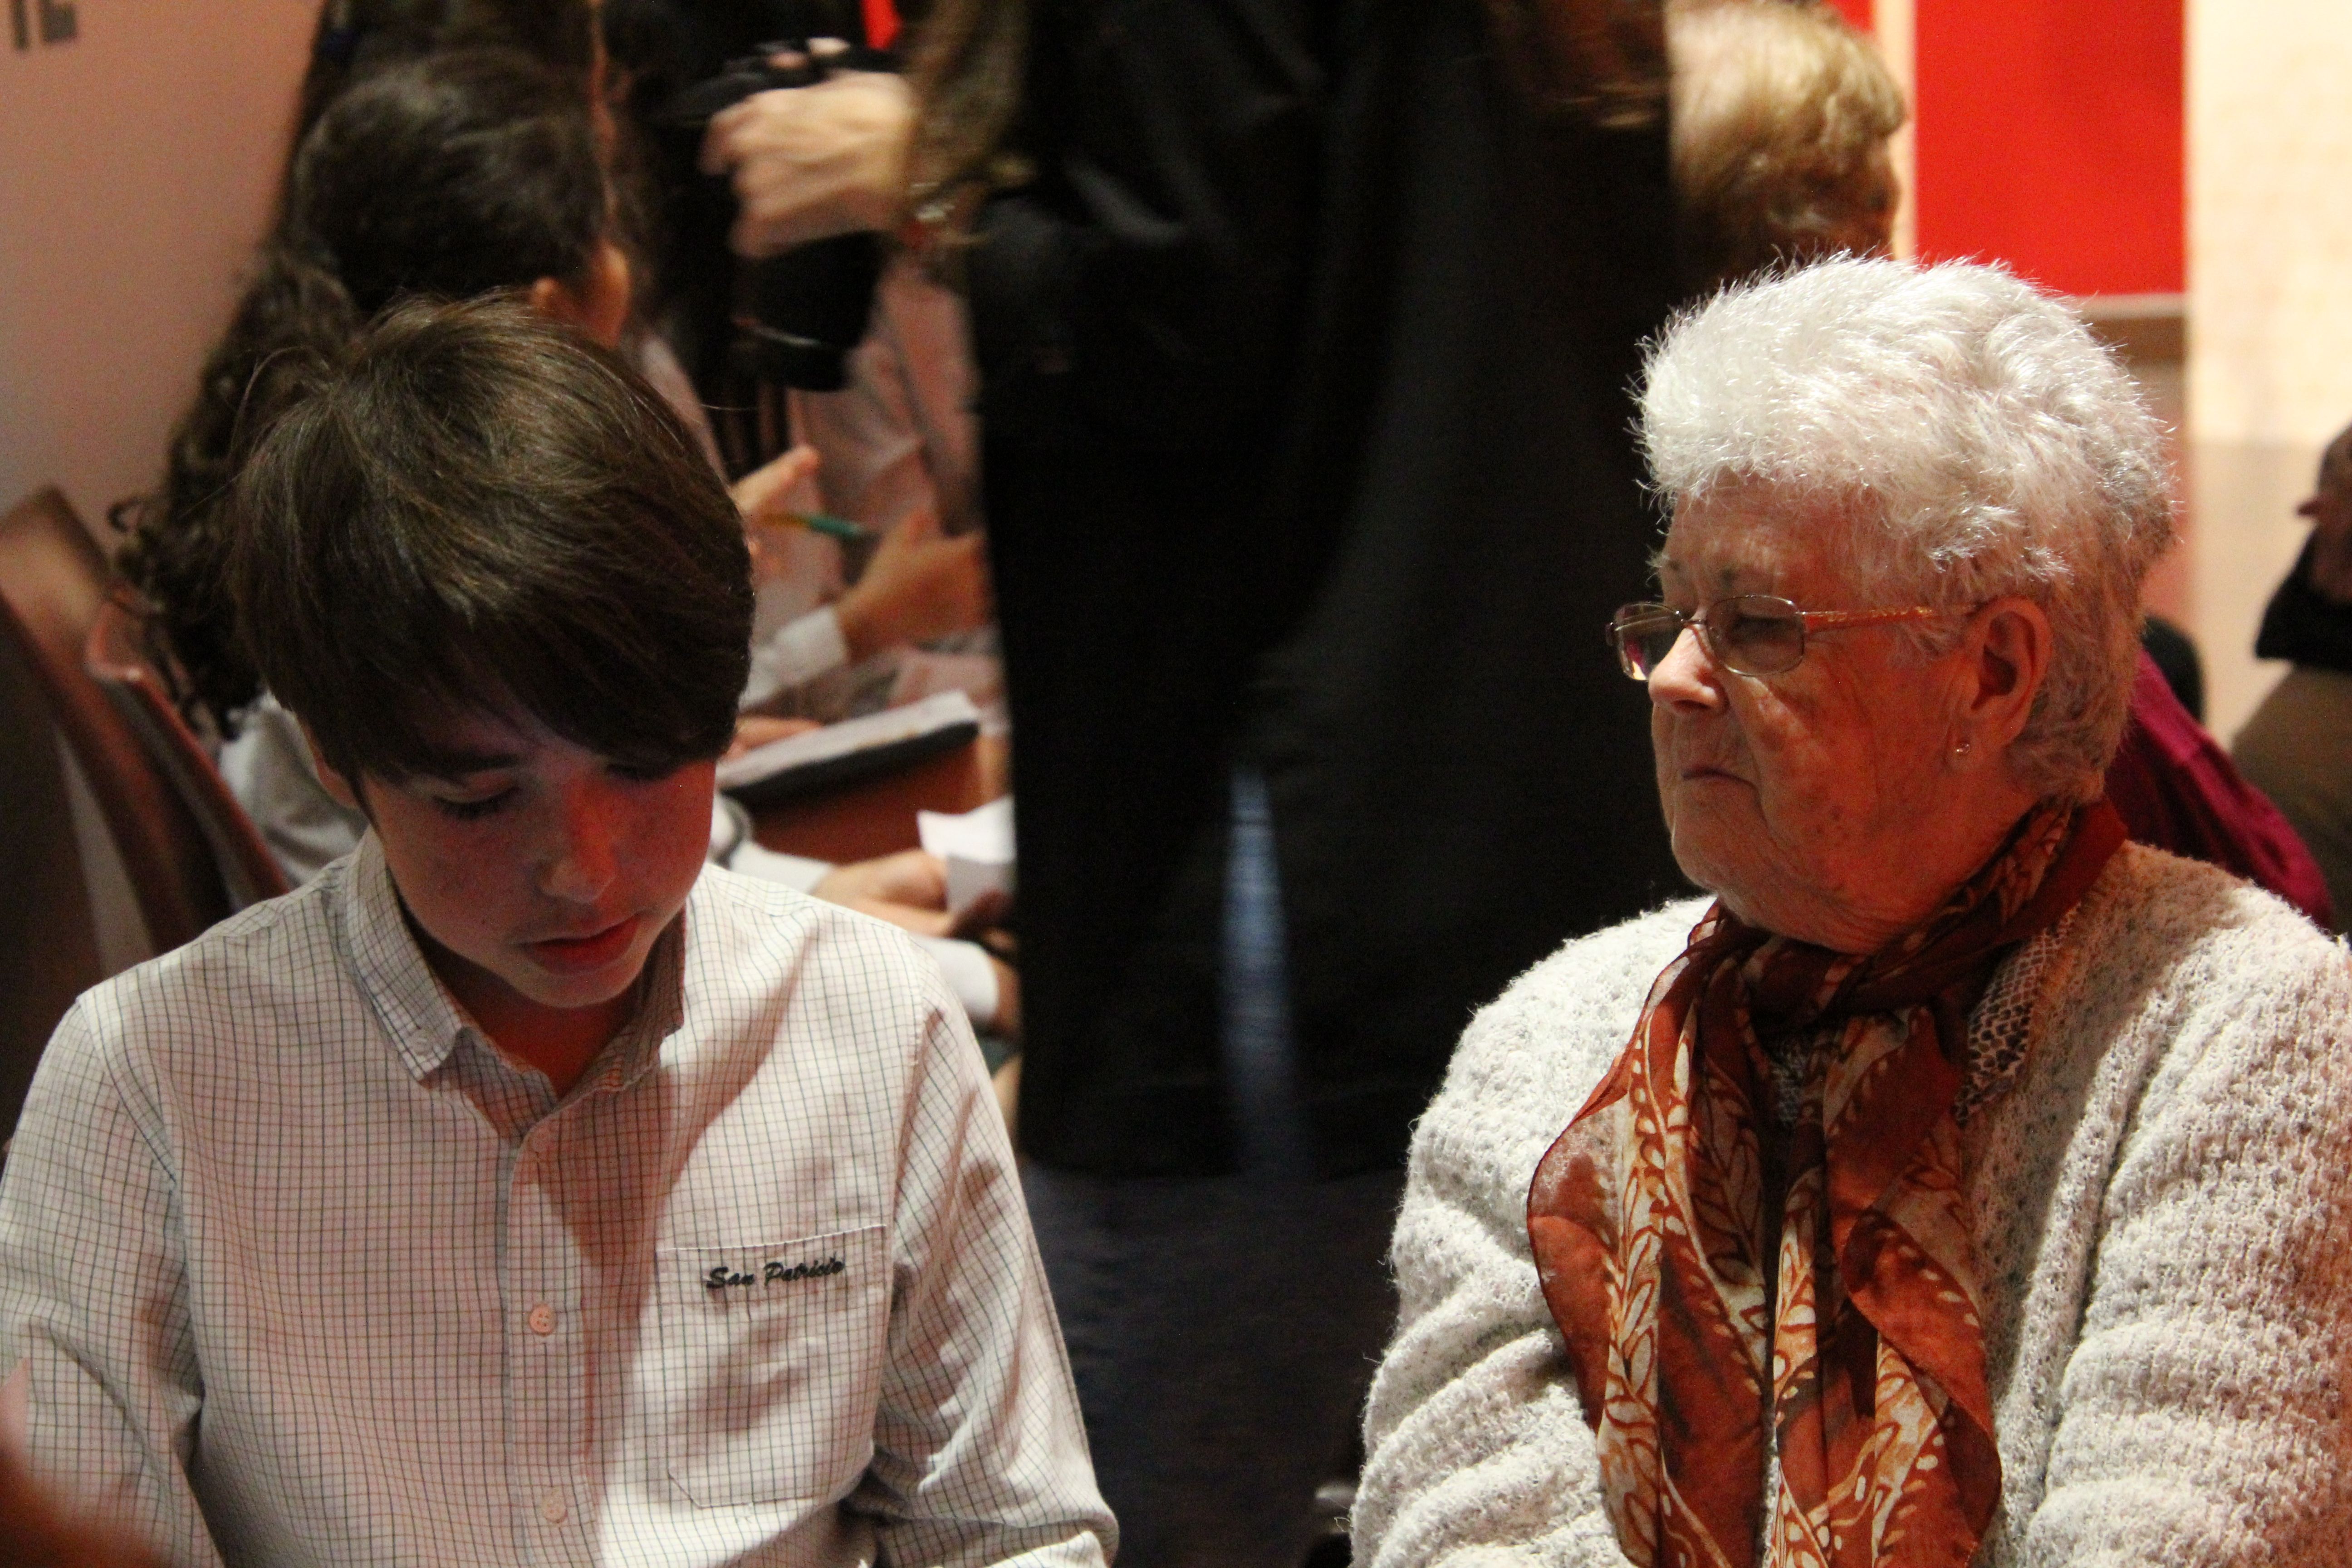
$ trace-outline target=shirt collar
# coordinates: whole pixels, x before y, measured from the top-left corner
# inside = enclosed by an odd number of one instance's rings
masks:
[[[408,923],[379,841],[372,828],[363,834],[358,850],[343,866],[340,904],[355,981],[375,1012],[412,1077],[420,1081],[442,1066],[466,1034],[479,1032],[434,974]],[[641,1073],[656,1058],[659,1045],[684,1023],[685,946],[690,914],[683,910],[648,953],[638,1009],[580,1082],[582,1088],[618,1089]]]
[[[650,950],[639,983],[640,1002],[636,1011],[591,1066],[579,1088],[622,1089],[656,1062],[661,1045],[682,1027],[685,1020],[684,989],[685,951],[693,912],[691,898]]]
[[[470,1024],[433,973],[408,925],[378,838],[372,828],[363,833],[357,852],[344,865],[341,903],[353,974],[413,1077],[421,1080],[443,1064]]]

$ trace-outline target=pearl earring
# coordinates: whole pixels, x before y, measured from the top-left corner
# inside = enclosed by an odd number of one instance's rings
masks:
[[[1967,756],[1972,750],[1972,740],[1964,737],[1953,747],[1951,755],[1957,760]]]

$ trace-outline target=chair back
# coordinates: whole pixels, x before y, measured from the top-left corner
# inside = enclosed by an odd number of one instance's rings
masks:
[[[86,791],[79,792],[85,809],[78,812],[51,705],[18,637],[0,634],[0,1139],[10,1133],[36,1066],[57,1025],[78,994],[107,975],[113,957],[127,958],[145,948],[127,887],[117,866],[96,867],[109,898],[109,940],[100,939],[92,868],[85,867],[85,833],[77,831],[77,818],[96,818]],[[84,831],[101,837],[93,820]]]
[[[79,763],[106,829],[124,862],[152,950],[159,953],[183,944],[233,910],[236,904],[200,820],[151,753],[121,706],[86,667],[86,651],[109,589],[106,560],[61,493],[49,488],[33,495],[0,519],[0,602],[5,602],[5,635],[18,647],[46,701],[53,722]]]
[[[139,739],[151,764],[164,776],[189,811],[204,838],[232,911],[289,890],[289,880],[170,695],[168,684],[146,640],[146,619],[127,584],[117,583],[100,604],[88,643],[85,664]]]

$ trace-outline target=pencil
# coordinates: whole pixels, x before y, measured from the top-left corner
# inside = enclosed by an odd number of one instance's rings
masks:
[[[868,540],[871,536],[868,531],[854,521],[825,514],[786,510],[770,514],[777,519],[844,542],[857,542]]]

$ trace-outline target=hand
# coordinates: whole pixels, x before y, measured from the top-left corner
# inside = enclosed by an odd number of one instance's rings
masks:
[[[912,849],[835,867],[811,889],[813,896],[865,912],[919,935],[968,938],[1003,920],[1009,911],[1009,900],[1000,891],[982,894],[960,912],[948,910],[945,862],[920,849]]]
[[[756,525],[772,518],[775,513],[793,509],[794,491],[814,478],[822,461],[814,447],[800,444],[734,482],[729,490],[746,525]]]
[[[983,536],[974,533],[950,539],[941,537],[937,514],[927,510],[909,516],[884,538],[858,582],[834,605],[852,663],[895,646],[925,642],[984,625],[992,611]]]
[[[906,154],[914,122],[916,102],[909,84],[895,73],[844,71],[811,86],[757,93],[715,116],[703,144],[699,163],[706,174],[730,173],[740,212],[730,239],[736,252],[750,258],[766,257],[803,243],[842,233],[891,227],[900,207]]]
[[[739,718],[734,738],[723,756],[730,759],[775,741],[823,727],[816,721],[801,718],[774,717],[762,715],[745,715]]]
[[[836,867],[811,889],[813,896],[879,918],[920,936],[947,936],[956,934],[957,919],[947,911],[945,866],[940,858],[918,848]]]

